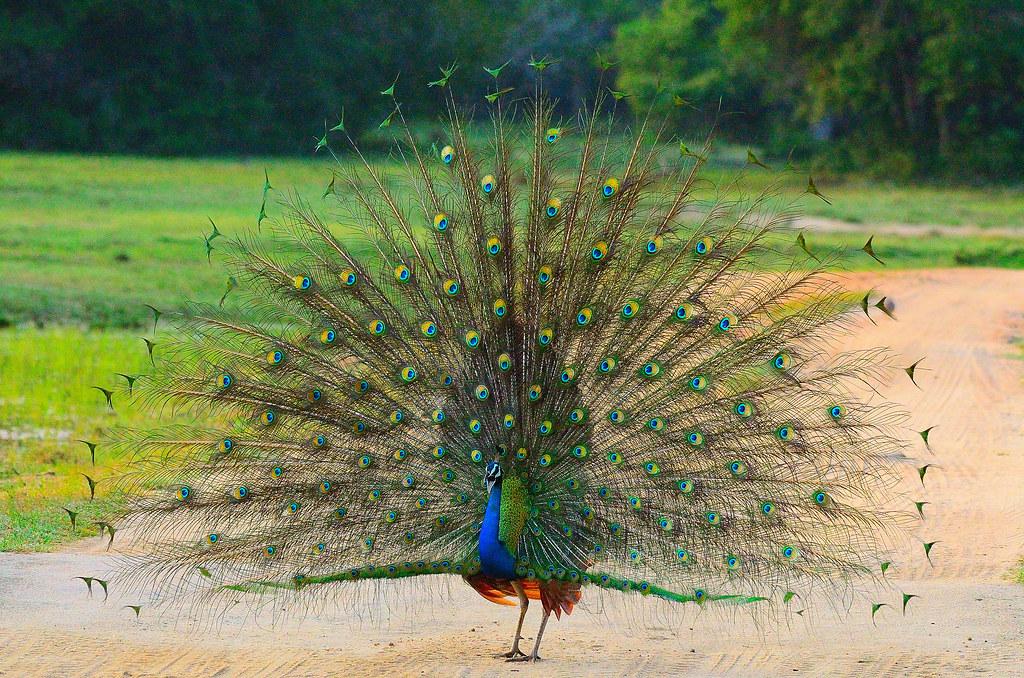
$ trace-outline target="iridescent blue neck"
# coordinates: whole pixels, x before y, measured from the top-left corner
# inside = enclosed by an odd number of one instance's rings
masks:
[[[481,560],[481,571],[485,575],[501,579],[515,579],[515,559],[504,544],[499,539],[499,518],[501,499],[501,484],[497,483],[490,493],[482,526],[479,539],[479,552]]]

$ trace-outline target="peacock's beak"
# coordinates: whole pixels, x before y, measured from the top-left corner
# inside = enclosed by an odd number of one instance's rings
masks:
[[[489,495],[496,483],[496,479],[491,477],[486,477],[486,484],[487,494]]]

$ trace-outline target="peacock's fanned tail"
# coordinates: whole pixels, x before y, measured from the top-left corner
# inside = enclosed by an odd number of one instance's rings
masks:
[[[663,127],[643,118],[631,135],[618,133],[606,114],[615,103],[600,96],[571,124],[554,121],[552,104],[539,93],[516,107],[497,85],[489,101],[493,134],[485,144],[474,144],[445,78],[448,140],[429,151],[413,140],[397,103],[387,120],[397,132],[395,162],[381,167],[353,149],[330,182],[338,219],[330,221],[296,196],[287,199],[271,245],[250,235],[235,241],[230,259],[242,306],[191,306],[161,349],[161,370],[141,396],[205,427],[177,424],[145,432],[121,431],[120,444],[135,457],[126,484],[151,489],[132,508],[127,521],[149,543],[133,570],[175,590],[309,590],[343,581],[479,572],[477,544],[487,498],[483,467],[493,458],[527,487],[524,528],[516,546],[519,575],[650,595],[677,602],[754,601],[813,589],[836,593],[872,571],[902,516],[890,508],[899,415],[869,389],[890,366],[884,350],[835,354],[830,341],[857,321],[858,301],[779,234],[792,214],[769,192],[732,203],[697,199],[703,155],[666,161]]]

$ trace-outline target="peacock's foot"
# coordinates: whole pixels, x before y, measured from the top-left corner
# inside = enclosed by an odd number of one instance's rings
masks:
[[[538,655],[534,654],[528,655],[521,653],[520,652],[520,656],[515,656],[506,660],[509,662],[525,662],[534,663],[543,659]]]
[[[514,648],[508,652],[498,655],[506,658],[510,661],[519,661],[523,658],[528,656],[526,654],[517,648]]]

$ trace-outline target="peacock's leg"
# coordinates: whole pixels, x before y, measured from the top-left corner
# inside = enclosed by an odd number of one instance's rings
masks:
[[[513,645],[511,650],[503,655],[511,659],[527,656],[519,648],[519,642],[521,638],[521,630],[529,604],[529,600],[526,595],[520,583],[516,581],[512,581],[511,583],[519,598],[520,604],[520,615],[514,639]]]
[[[538,654],[539,648],[546,624],[551,613],[546,610],[543,617],[532,652],[529,656],[518,657],[510,660],[511,661],[524,661],[535,662],[541,659]]]

